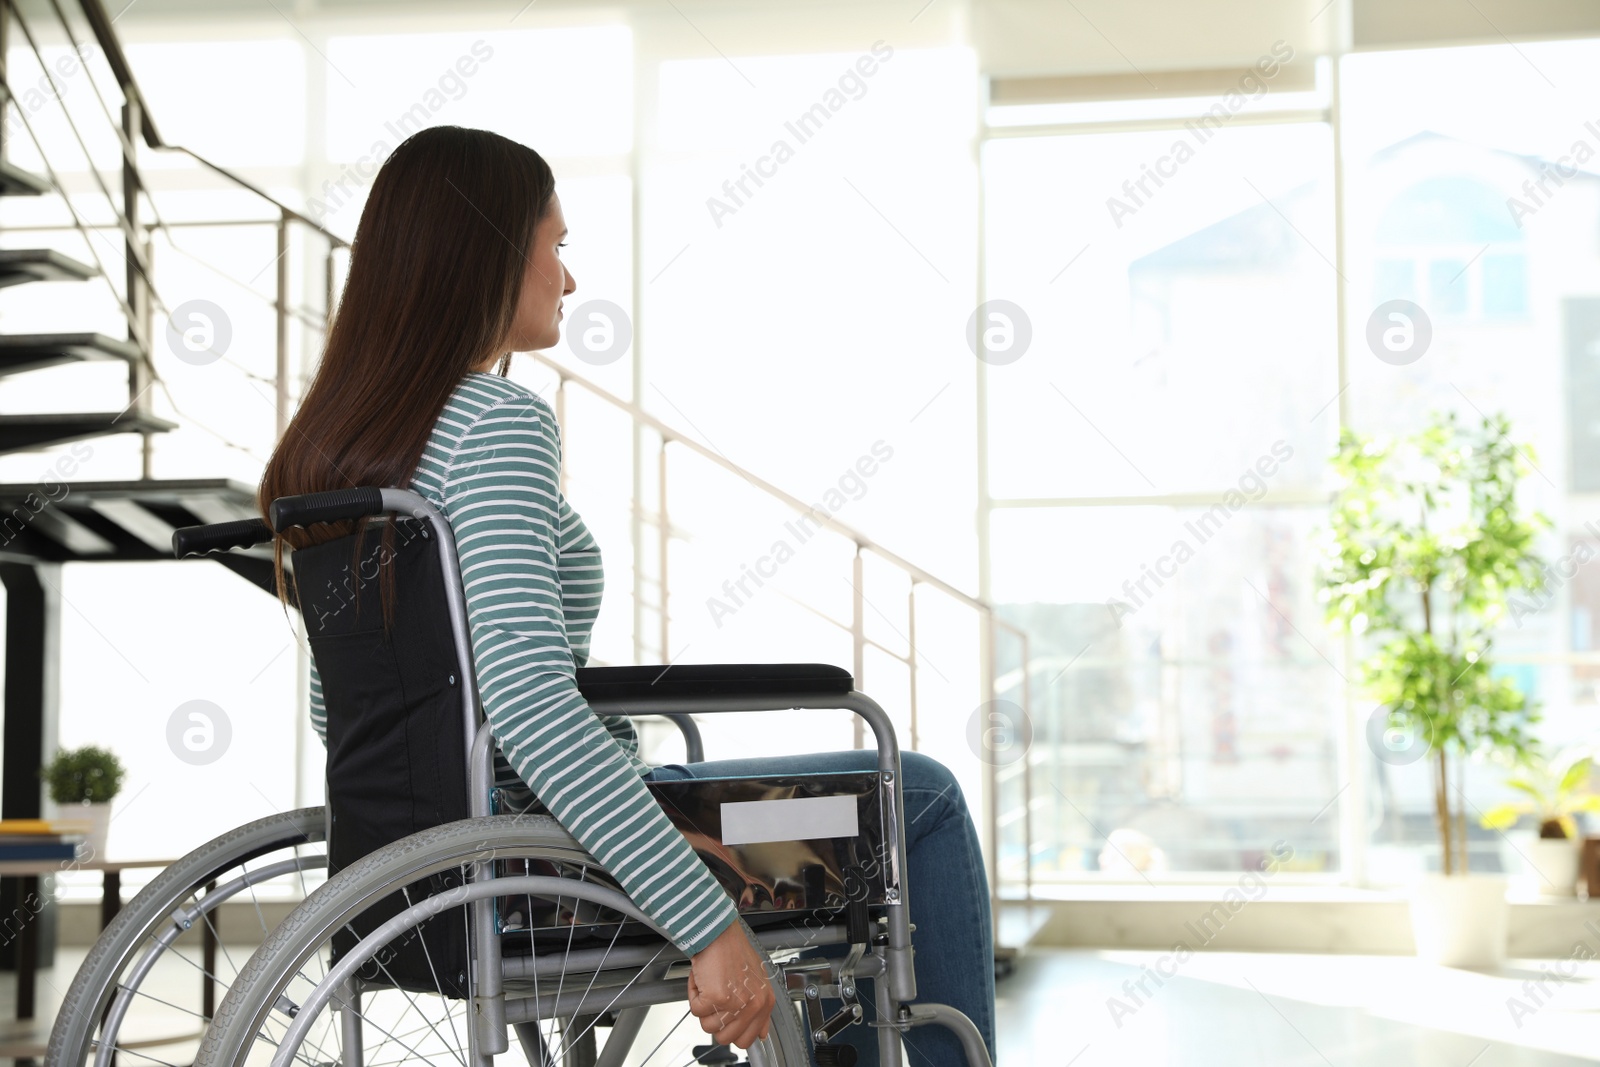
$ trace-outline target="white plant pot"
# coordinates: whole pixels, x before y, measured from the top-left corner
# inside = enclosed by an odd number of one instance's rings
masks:
[[[75,805],[63,812],[64,817],[87,821],[89,825],[83,846],[80,850],[80,858],[89,861],[105,859],[109,827],[113,804],[108,803],[87,803]]]
[[[1414,885],[1410,905],[1413,932],[1419,959],[1444,966],[1471,968],[1495,968],[1505,961],[1509,909],[1506,897],[1508,881],[1503,875],[1478,874],[1445,876],[1431,873],[1422,875]]]
[[[1554,839],[1534,838],[1522,850],[1532,870],[1536,891],[1542,895],[1570,897],[1575,896],[1580,864],[1580,843],[1570,839]]]

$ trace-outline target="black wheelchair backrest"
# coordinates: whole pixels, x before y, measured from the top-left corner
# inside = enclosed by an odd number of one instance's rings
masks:
[[[455,654],[435,535],[425,520],[395,516],[369,523],[358,555],[353,533],[292,553],[306,634],[319,675],[327,717],[327,796],[331,814],[330,871],[411,833],[468,816],[467,758],[460,716],[462,676]],[[384,630],[380,592],[385,570],[393,575],[394,615],[389,631]],[[392,528],[390,549],[382,545],[385,524]]]
[[[382,847],[418,831],[469,817],[468,765],[461,719],[461,686],[471,684],[457,662],[436,537],[427,520],[392,515],[369,522],[357,554],[355,533],[292,553],[305,630],[319,676],[327,718],[326,790],[328,813],[328,865],[330,875]],[[430,964],[454,974],[464,968],[465,950],[460,919],[425,923],[426,954],[405,950],[386,962],[384,979],[399,985],[431,988]],[[375,926],[405,904],[397,897],[360,917],[358,927]],[[386,571],[393,577],[394,614],[389,630],[383,628],[381,587]],[[389,546],[383,545],[384,526],[392,527]],[[426,895],[453,887],[442,881]]]

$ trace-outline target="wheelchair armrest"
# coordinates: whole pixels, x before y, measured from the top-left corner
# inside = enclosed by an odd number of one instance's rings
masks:
[[[686,753],[685,762],[696,763],[704,761],[704,743],[697,724],[690,715],[681,713],[659,713],[661,717],[665,718],[675,725],[684,738]]]
[[[203,555],[243,548],[249,548],[272,541],[273,533],[263,519],[251,518],[227,522],[178,528],[173,531],[171,542],[175,557],[181,559],[195,555]]]
[[[576,682],[585,700],[610,701],[664,697],[813,695],[818,694],[847,694],[854,688],[851,672],[833,665],[816,663],[782,664],[722,664],[636,665],[576,668]]]

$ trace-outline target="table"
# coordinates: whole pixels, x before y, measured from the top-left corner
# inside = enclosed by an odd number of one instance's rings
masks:
[[[121,909],[121,874],[125,869],[164,868],[177,861],[170,859],[114,860],[53,860],[0,861],[0,876],[15,877],[21,879],[21,900],[26,901],[30,893],[37,899],[39,877],[74,870],[100,871],[102,875],[102,889],[100,910],[100,929],[104,930]],[[15,1018],[20,1022],[32,1020],[35,1014],[38,949],[36,922],[26,922],[18,932]],[[33,1042],[23,1041],[19,1047],[14,1037],[0,1045],[0,1056],[27,1058],[33,1051]],[[210,961],[216,950],[215,935],[208,923],[202,933],[208,973],[212,970]]]

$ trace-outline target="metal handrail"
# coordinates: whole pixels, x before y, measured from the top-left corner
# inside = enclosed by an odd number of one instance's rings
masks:
[[[637,423],[654,430],[667,441],[681,444],[765,493],[804,513],[813,510],[813,506],[743,468],[642,408],[635,402],[624,399],[537,351],[527,355],[556,372],[562,385],[570,381],[629,415]],[[928,584],[978,610],[992,610],[991,606],[976,597],[961,590],[874,541],[866,535],[829,515],[819,516],[821,522],[865,549],[894,564],[924,584]]]
[[[187,219],[164,221],[159,228],[166,232],[170,242],[172,230],[189,228],[202,229],[225,227],[279,227],[282,223],[281,219],[265,217],[257,219]],[[190,252],[174,241],[172,249],[183,255],[268,306],[276,306],[276,296],[268,296],[258,291],[247,281],[242,281],[216,265]],[[45,224],[9,225],[5,227],[5,233],[58,233],[75,229],[73,225],[58,223]],[[311,314],[303,307],[290,307],[290,314],[295,320],[312,329],[321,329],[325,324],[323,317]],[[78,228],[91,231],[119,229],[118,223],[110,222],[99,223],[83,221]],[[246,377],[269,384],[274,380],[240,368]]]
[[[240,187],[273,205],[279,212],[282,219],[304,225],[326,239],[336,248],[350,248],[350,243],[311,218],[277,200],[264,190],[247,179],[213,162],[184,146],[161,144],[150,144],[153,149],[184,154]],[[242,220],[258,222],[267,220]]]
[[[139,110],[139,126],[147,144],[155,145],[162,143],[149,112],[144,95],[138,86],[114,30],[112,21],[99,0],[79,0],[79,4],[89,22],[92,31],[125,95],[137,103]],[[58,7],[57,12],[64,25],[65,19]]]
[[[146,99],[138,84],[101,0],[77,0],[125,98],[137,103],[139,116],[138,128],[145,144],[153,149],[184,154],[241,188],[250,192],[276,208],[282,218],[308,226],[338,247],[349,247],[349,243],[314,220],[278,200],[249,180],[184,146],[168,143],[159,134],[150,116]],[[71,30],[62,16],[61,23],[71,37]],[[136,166],[135,161],[129,158],[128,165]],[[130,146],[125,144],[125,154]]]

